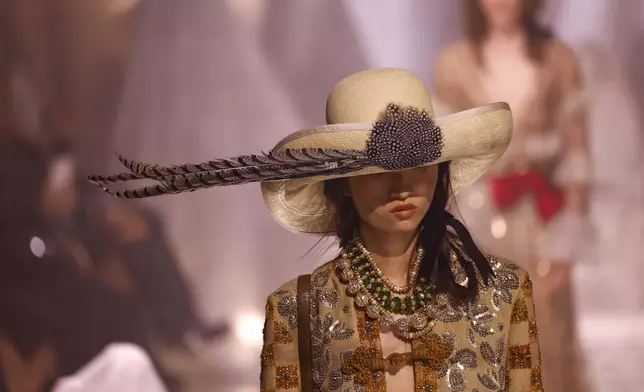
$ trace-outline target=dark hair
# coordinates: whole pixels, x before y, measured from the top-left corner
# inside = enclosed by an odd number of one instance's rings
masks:
[[[527,38],[527,52],[530,59],[537,62],[541,62],[544,57],[544,44],[551,40],[554,36],[551,30],[538,21],[537,15],[543,5],[543,0],[523,0],[523,12],[521,20],[522,26]],[[488,31],[488,24],[487,19],[481,7],[480,0],[464,0],[465,16],[465,33],[469,40],[474,44],[476,55],[479,61],[482,61],[481,50],[481,44]]]
[[[438,179],[433,197],[428,211],[423,219],[419,240],[425,252],[420,268],[420,276],[435,283],[437,293],[447,293],[458,302],[463,302],[475,299],[479,289],[475,264],[485,284],[493,273],[486,258],[474,243],[471,237],[463,225],[454,218],[446,209],[449,198],[452,193],[450,179],[450,166],[448,162],[438,164]],[[360,220],[352,199],[347,193],[348,184],[346,178],[326,181],[325,186],[325,195],[336,208],[336,215],[334,221],[334,230],[340,242],[340,247],[345,248],[353,244]],[[456,282],[450,266],[450,255],[452,251],[456,252],[459,262],[465,271],[468,278],[468,287],[463,287]],[[456,231],[457,235],[447,232],[447,226],[451,226]]]

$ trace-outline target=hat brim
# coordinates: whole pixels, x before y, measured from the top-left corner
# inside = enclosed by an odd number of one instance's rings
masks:
[[[441,117],[435,118],[435,122],[441,129],[444,143],[440,158],[423,166],[450,162],[451,185],[455,193],[474,182],[487,172],[504,153],[511,140],[513,120],[509,104],[501,102],[487,105]],[[360,170],[342,174],[314,176],[308,178],[262,182],[261,187],[263,198],[272,216],[284,227],[302,233],[321,235],[334,233],[332,225],[335,212],[334,206],[328,201],[324,193],[324,181],[332,179],[381,173],[388,170],[376,167],[367,167]],[[355,124],[334,124],[315,127],[294,133],[278,143],[274,150],[314,148],[337,150],[365,150],[374,125],[366,122]]]

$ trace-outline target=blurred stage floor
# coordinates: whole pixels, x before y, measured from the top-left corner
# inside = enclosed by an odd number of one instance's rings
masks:
[[[604,313],[590,314],[582,318],[580,322],[580,330],[583,348],[587,359],[587,367],[594,385],[593,392],[638,391],[643,389],[644,381],[644,373],[641,369],[644,364],[644,311],[637,314],[630,312],[606,312]]]

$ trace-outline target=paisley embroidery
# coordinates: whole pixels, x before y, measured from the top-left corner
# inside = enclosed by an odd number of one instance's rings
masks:
[[[333,341],[346,340],[352,337],[356,331],[346,328],[345,321],[335,320],[330,313],[325,316],[316,315],[311,331],[311,340],[313,367],[313,380],[314,386],[320,387],[323,383],[329,372],[332,360],[331,345]]]
[[[519,267],[510,263],[502,263],[494,259],[491,259],[495,261],[492,264],[496,277],[495,288],[492,295],[492,304],[495,309],[500,307],[501,300],[508,304],[512,304],[512,291],[518,289],[520,285],[519,279],[516,273]]]
[[[497,341],[495,347],[486,341],[481,343],[480,347],[480,351],[481,355],[488,364],[492,366],[497,367],[501,365],[504,357],[506,344],[505,343],[505,336],[500,336]]]
[[[467,385],[466,377],[464,371],[469,370],[474,370],[477,366],[477,353],[469,348],[457,350],[454,356],[450,360],[450,365],[446,372],[445,376],[448,387],[455,391],[463,391],[466,389]]]
[[[280,290],[275,293],[279,299],[277,303],[277,310],[280,315],[288,318],[288,324],[291,329],[297,328],[298,321],[297,314],[297,297],[295,292],[290,290]]]
[[[327,285],[328,282],[331,275],[331,270],[329,269],[323,269],[313,275],[311,281],[314,287],[318,288],[322,288]]]
[[[505,391],[509,381],[509,375],[505,367],[506,366],[501,366],[498,371],[496,371],[490,368],[487,369],[486,373],[479,373],[477,376],[482,385],[488,389],[494,391],[501,392],[505,392]]]
[[[340,300],[340,296],[336,289],[330,288],[324,288],[326,289],[321,289],[317,295],[319,296],[320,302],[330,309],[334,309],[337,307]]]
[[[497,314],[490,311],[487,306],[479,304],[468,304],[465,308],[464,314],[466,319],[469,321],[471,330],[482,337],[486,337],[492,335],[494,331],[490,324],[497,316]]]

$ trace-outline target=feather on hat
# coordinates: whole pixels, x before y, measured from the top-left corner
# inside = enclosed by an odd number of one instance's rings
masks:
[[[456,191],[473,182],[486,172],[505,151],[511,139],[513,117],[507,103],[496,103],[438,118],[434,117],[430,95],[421,80],[409,71],[392,68],[380,68],[355,73],[340,81],[333,89],[327,100],[327,125],[309,128],[289,135],[267,153],[212,160],[201,163],[163,166],[130,160],[119,156],[120,161],[130,171],[109,176],[90,176],[89,180],[116,197],[132,199],[187,192],[205,188],[260,182],[264,199],[270,211],[277,221],[289,228],[303,233],[324,234],[333,232],[331,225],[335,210],[324,194],[324,181],[329,179],[407,169],[450,161],[452,187]],[[109,188],[110,184],[143,179],[156,180],[156,184],[125,191],[114,191]]]

